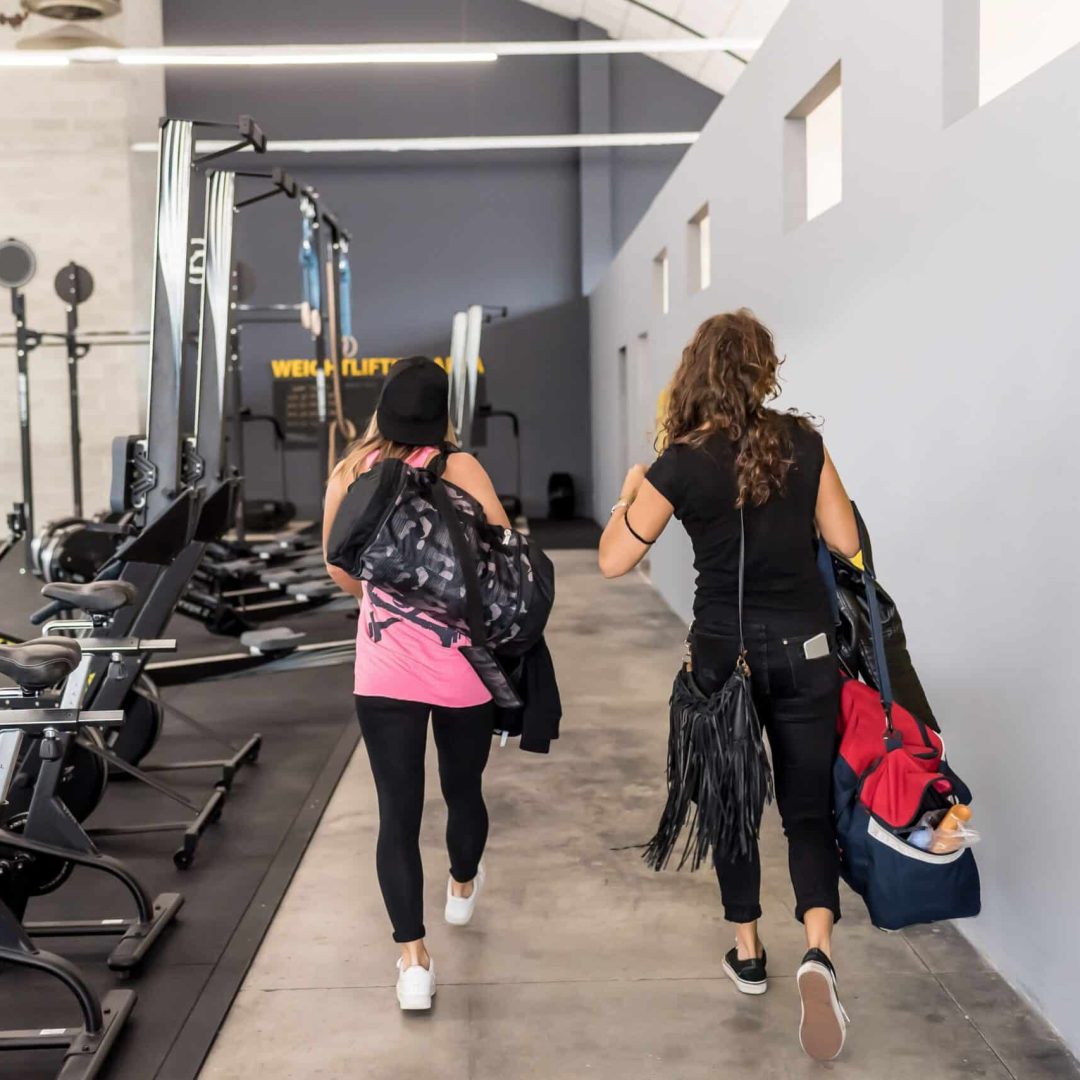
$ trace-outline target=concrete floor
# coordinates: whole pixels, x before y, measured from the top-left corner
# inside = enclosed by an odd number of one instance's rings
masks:
[[[731,941],[711,873],[648,872],[635,850],[616,850],[648,838],[662,805],[666,731],[665,705],[684,629],[639,577],[604,583],[595,571],[592,552],[556,552],[560,594],[549,634],[564,697],[563,736],[548,757],[495,749],[485,782],[493,826],[487,856],[488,886],[471,927],[451,929],[440,918],[448,865],[440,842],[445,819],[431,756],[424,833],[429,944],[441,985],[432,1014],[401,1014],[393,992],[396,953],[375,878],[376,805],[362,744],[355,755],[210,1055],[202,1080],[307,1080],[364,1076],[368,1080],[480,1080],[770,1078],[820,1075],[897,1080],[1080,1078],[1080,1068],[1046,1027],[957,932],[947,925],[888,936],[871,928],[861,903],[849,893],[835,951],[843,998],[853,1021],[841,1060],[825,1067],[804,1059],[797,1042],[798,1000],[792,976],[803,951],[776,813],[770,810],[764,837],[764,939],[770,952],[770,991],[761,999],[739,996],[719,968]]]

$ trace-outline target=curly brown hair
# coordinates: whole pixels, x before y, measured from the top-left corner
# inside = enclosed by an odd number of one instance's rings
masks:
[[[714,433],[723,432],[736,447],[737,507],[762,505],[775,493],[783,493],[788,473],[793,463],[793,424],[812,430],[811,420],[794,412],[781,412],[764,406],[780,394],[779,371],[783,361],[776,353],[772,334],[747,308],[714,316],[702,323],[685,349],[670,386],[663,431],[666,441],[701,447]]]

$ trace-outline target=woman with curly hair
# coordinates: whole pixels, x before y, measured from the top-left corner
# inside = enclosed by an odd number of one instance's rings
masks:
[[[787,839],[796,918],[803,922],[808,950],[797,973],[803,1009],[799,1038],[808,1055],[822,1060],[836,1057],[844,1045],[846,1017],[838,1000],[831,950],[832,929],[839,916],[839,861],[831,814],[831,786],[840,686],[829,600],[815,560],[818,537],[845,556],[858,557],[859,541],[853,509],[819,433],[804,416],[767,407],[779,392],[779,359],[770,332],[746,308],[705,320],[686,349],[670,387],[663,427],[666,447],[648,471],[638,464],[630,469],[599,546],[600,569],[607,578],[623,575],[636,566],[675,515],[691,538],[697,577],[690,651],[693,674],[704,694],[714,693],[732,672],[739,650],[738,585],[741,517],[745,524],[744,637],[755,703],[770,745],[778,805]],[[766,992],[766,953],[758,934],[761,868],[756,845],[749,857],[716,864],[725,918],[735,924],[735,946],[723,960],[723,970],[743,994]]]

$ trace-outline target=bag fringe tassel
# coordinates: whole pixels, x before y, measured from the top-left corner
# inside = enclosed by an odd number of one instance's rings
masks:
[[[712,850],[716,862],[749,858],[758,835],[765,804],[773,799],[773,779],[747,674],[737,669],[717,692],[706,698],[689,672],[684,669],[676,676],[671,697],[667,771],[668,799],[655,834],[646,846],[643,858],[657,872],[667,866],[683,830],[689,826],[677,868],[682,869],[689,859],[692,871],[698,869]]]

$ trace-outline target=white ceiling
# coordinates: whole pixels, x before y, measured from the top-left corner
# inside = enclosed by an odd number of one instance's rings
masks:
[[[789,0],[646,0],[647,6],[675,19],[700,34],[712,37],[723,35],[765,38]],[[611,37],[629,39],[688,38],[692,33],[628,0],[524,0],[534,5],[570,19],[584,19],[606,30]],[[723,94],[729,91],[745,65],[725,53],[700,53],[659,55],[654,58]],[[740,53],[748,59],[750,53]]]

